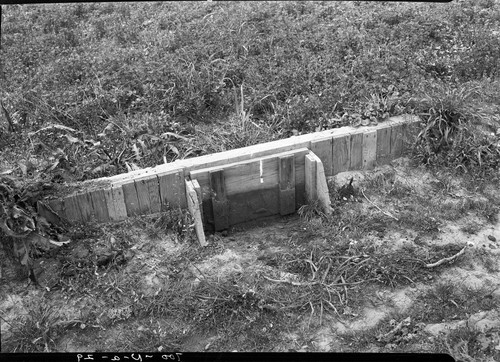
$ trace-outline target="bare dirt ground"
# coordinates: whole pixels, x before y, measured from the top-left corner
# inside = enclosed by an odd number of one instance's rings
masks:
[[[406,158],[370,172],[348,172],[329,179],[332,201],[337,211],[333,218],[325,218],[313,212],[241,226],[224,233],[209,236],[209,247],[201,249],[192,238],[184,238],[168,229],[161,216],[134,220],[85,231],[77,241],[42,257],[47,267],[40,278],[46,285],[36,286],[24,279],[9,278],[12,267],[4,257],[0,303],[2,330],[2,346],[10,351],[40,350],[70,352],[126,351],[225,351],[446,352],[461,360],[500,361],[500,260],[499,185],[489,184],[477,190],[463,179],[412,167]],[[352,198],[339,200],[335,190],[352,178],[356,193]]]

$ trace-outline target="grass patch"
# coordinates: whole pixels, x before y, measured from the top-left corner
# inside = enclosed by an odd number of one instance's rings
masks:
[[[452,320],[464,319],[471,315],[480,311],[489,310],[496,307],[496,302],[491,298],[490,291],[484,287],[474,288],[468,287],[460,284],[447,281],[449,282],[440,282],[434,286],[424,294],[417,298],[413,313],[419,321],[430,323],[439,323]]]

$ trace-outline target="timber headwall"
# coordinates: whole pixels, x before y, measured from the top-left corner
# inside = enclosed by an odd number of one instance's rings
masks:
[[[186,180],[196,180],[198,186],[196,190],[205,228],[216,230],[252,219],[293,212],[306,202],[305,178],[310,177],[306,170],[306,156],[310,150],[318,157],[327,177],[347,170],[368,170],[402,156],[418,129],[419,117],[404,115],[391,118],[375,126],[357,127],[345,127],[308,134],[223,152],[180,160],[170,163],[79,184],[64,197],[39,202],[39,213],[50,221],[56,222],[61,219],[71,223],[102,222],[119,221],[131,216],[157,213],[173,207],[187,208]]]

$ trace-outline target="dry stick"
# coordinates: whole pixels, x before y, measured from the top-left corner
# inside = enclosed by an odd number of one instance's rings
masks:
[[[425,264],[425,267],[428,268],[433,268],[438,266],[444,263],[453,261],[461,255],[464,254],[465,250],[467,249],[467,245],[463,247],[459,252],[452,256],[447,258],[444,258],[434,263],[429,264]]]
[[[366,200],[375,207],[381,212],[387,216],[391,217],[392,218],[397,221],[399,221],[399,219],[394,216],[390,213],[386,211],[383,210],[375,204],[370,200],[368,199],[363,190],[362,188],[361,191]]]
[[[278,283],[287,283],[296,286],[311,286],[319,284],[319,282],[311,282],[307,283],[295,282],[287,280],[279,280],[270,278],[264,275],[263,276],[264,278],[270,281]]]

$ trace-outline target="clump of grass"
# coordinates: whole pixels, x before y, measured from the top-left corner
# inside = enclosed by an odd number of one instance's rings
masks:
[[[427,165],[435,167],[447,167],[454,170],[471,175],[475,179],[498,177],[497,171],[500,166],[500,150],[497,146],[498,140],[483,132],[479,132],[473,121],[484,118],[471,104],[477,98],[479,90],[475,87],[469,88],[465,86],[454,88],[438,88],[443,94],[428,95],[421,105],[426,110],[419,114],[427,123],[418,135],[413,152],[414,158]]]
[[[8,322],[11,326],[9,335],[3,344],[3,351],[8,352],[20,352],[24,353],[35,352],[52,352],[57,340],[60,336],[62,331],[61,324],[61,319],[54,306],[45,303],[41,300],[39,301],[34,301],[26,306],[26,315],[20,317],[19,320]]]
[[[434,286],[424,294],[418,297],[413,314],[418,316],[423,322],[437,323],[449,320],[450,318],[459,319],[467,318],[470,315],[477,312],[492,309],[496,307],[495,301],[489,296],[490,292],[487,288],[481,287],[475,288],[469,287],[450,281],[440,282]]]
[[[463,326],[452,330],[443,341],[444,347],[446,348],[445,352],[448,353],[457,360],[469,362],[480,362],[495,361],[500,358],[500,351],[495,348],[497,344],[495,341],[493,336],[489,336],[467,326]]]

